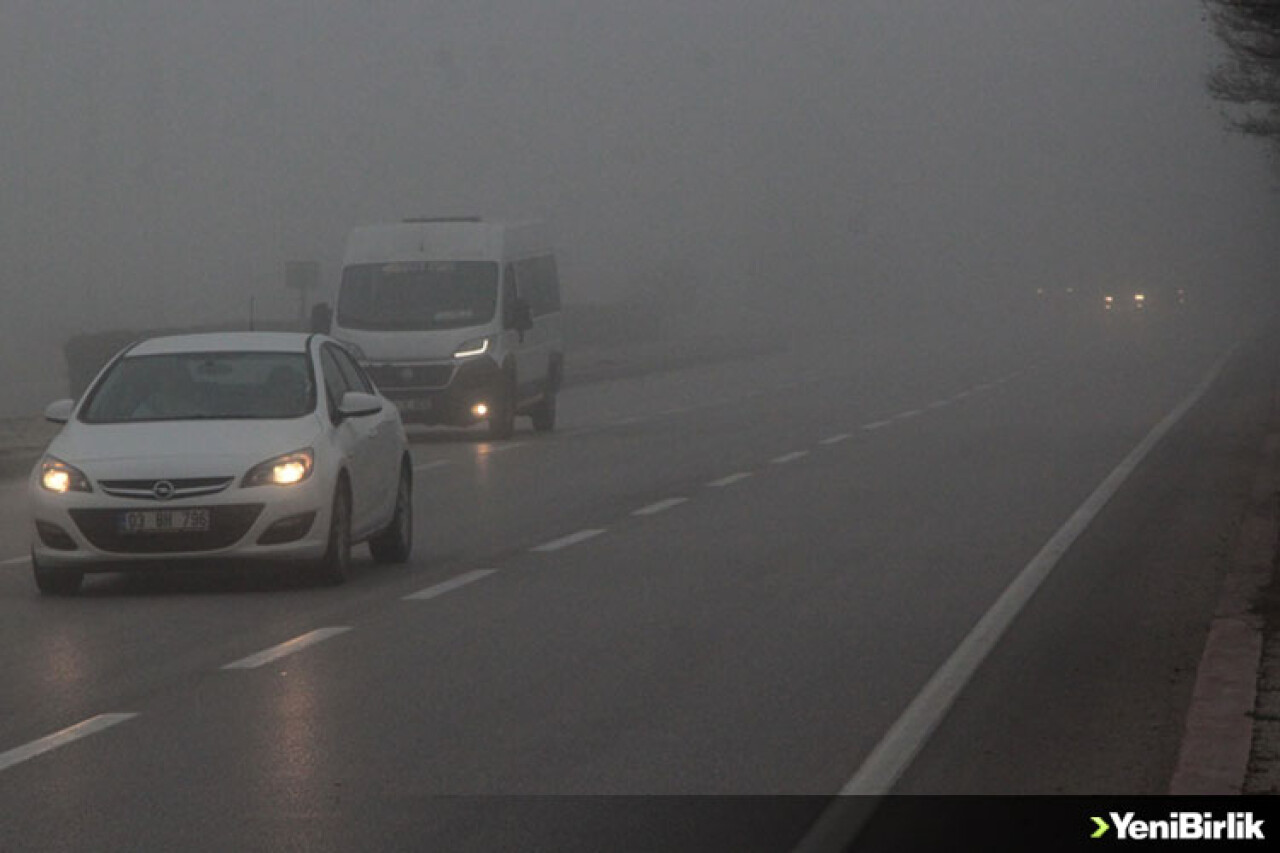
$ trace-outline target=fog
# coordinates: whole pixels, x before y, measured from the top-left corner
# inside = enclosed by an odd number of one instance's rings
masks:
[[[1262,144],[1231,134],[1203,86],[1217,49],[1198,3],[891,0],[634,2],[553,0],[357,1],[6,0],[0,8],[0,207],[3,211],[0,417],[31,413],[63,391],[61,345],[81,331],[244,321],[295,316],[297,298],[282,285],[287,260],[316,260],[332,288],[345,235],[352,226],[415,215],[469,214],[547,218],[555,229],[567,302],[648,301],[672,315],[671,329],[828,330],[836,323],[889,326],[906,333],[981,306],[1008,304],[1036,287],[1174,282],[1237,304],[1269,298],[1277,265],[1275,176]]]

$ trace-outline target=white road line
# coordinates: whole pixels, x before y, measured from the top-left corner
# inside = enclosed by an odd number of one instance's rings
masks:
[[[707,483],[707,487],[720,488],[725,487],[739,482],[752,476],[751,472],[739,472]]]
[[[831,445],[839,443],[853,437],[848,433],[841,433],[821,440],[819,443],[822,445]]]
[[[987,382],[975,386],[973,390],[976,391],[985,391],[993,389],[995,387],[995,383],[991,382]]]
[[[567,535],[532,548],[533,552],[553,552],[587,540],[606,532],[606,529],[586,529]]]
[[[27,563],[31,560],[29,556],[21,556],[17,557],[0,560],[0,566],[17,565]]]
[[[804,457],[808,455],[810,451],[804,450],[800,450],[787,453],[770,460],[770,464],[786,464]]]
[[[631,513],[634,516],[647,516],[657,514],[687,501],[686,497],[675,497],[656,502],[636,510]]]
[[[894,422],[890,419],[886,419],[867,423],[862,425],[861,429],[869,431],[883,428],[889,426]]]
[[[917,409],[911,409],[899,413],[894,416],[894,420],[900,420],[912,418],[921,415],[923,410]]]
[[[0,772],[42,754],[108,728],[137,716],[135,713],[109,713],[98,715],[57,732],[38,739],[22,746],[0,753]]]
[[[944,407],[950,404],[950,400],[938,400],[930,403],[925,407],[928,409],[936,409]]]
[[[450,460],[442,459],[421,463],[413,465],[413,470],[420,471],[445,466],[451,464]]]
[[[972,391],[968,390],[963,390],[953,395],[951,399],[954,401],[962,400],[972,395]]]
[[[283,657],[294,653],[332,637],[351,630],[351,626],[332,626],[313,630],[278,645],[223,666],[222,669],[250,669],[259,667]]]
[[[956,698],[1029,600],[1077,538],[1083,532],[1148,454],[1204,395],[1235,351],[1234,346],[1213,366],[1195,389],[1142,439],[1028,563],[921,690],[840,792],[842,796],[888,794],[950,709]]]
[[[609,425],[614,426],[619,426],[628,425],[640,422],[642,419],[639,417],[625,417],[623,418],[612,421]]]
[[[417,592],[404,596],[402,600],[427,600],[435,598],[454,590],[494,574],[497,570],[487,569],[470,571],[451,579],[423,589]]]

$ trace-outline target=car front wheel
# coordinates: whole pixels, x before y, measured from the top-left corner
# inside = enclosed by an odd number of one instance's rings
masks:
[[[387,527],[369,540],[370,553],[377,563],[404,563],[408,558],[412,549],[413,527],[412,488],[412,479],[409,466],[403,466],[400,475],[394,513]]]
[[[349,574],[351,559],[351,514],[350,497],[344,484],[340,484],[335,493],[331,515],[327,548],[317,567],[317,574],[320,580],[328,584],[337,585],[345,582]]]

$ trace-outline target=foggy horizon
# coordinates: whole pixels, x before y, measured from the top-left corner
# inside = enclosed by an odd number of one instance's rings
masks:
[[[557,238],[566,303],[656,299],[665,310],[688,310],[692,327],[749,314],[751,332],[809,327],[844,316],[910,324],[1044,287],[1177,284],[1236,303],[1268,298],[1274,268],[1275,176],[1265,144],[1232,133],[1203,85],[1219,51],[1198,4],[867,2],[786,7],[765,3],[430,3],[203,3],[179,8],[154,0],[80,2],[12,3],[0,16],[0,103],[8,154],[0,185],[4,217],[3,416],[30,415],[62,391],[61,343],[77,332],[247,320],[251,298],[259,319],[290,319],[297,299],[283,284],[286,261],[318,260],[325,290],[334,287],[343,240],[353,226],[420,215],[546,218]]]

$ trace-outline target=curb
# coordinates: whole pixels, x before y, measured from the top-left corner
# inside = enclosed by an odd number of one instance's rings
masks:
[[[1240,795],[1244,790],[1253,743],[1255,709],[1262,652],[1262,620],[1252,607],[1271,578],[1278,530],[1275,496],[1280,475],[1280,434],[1272,433],[1263,442],[1263,462],[1252,488],[1250,506],[1238,533],[1197,673],[1181,746],[1169,791],[1171,795]]]

